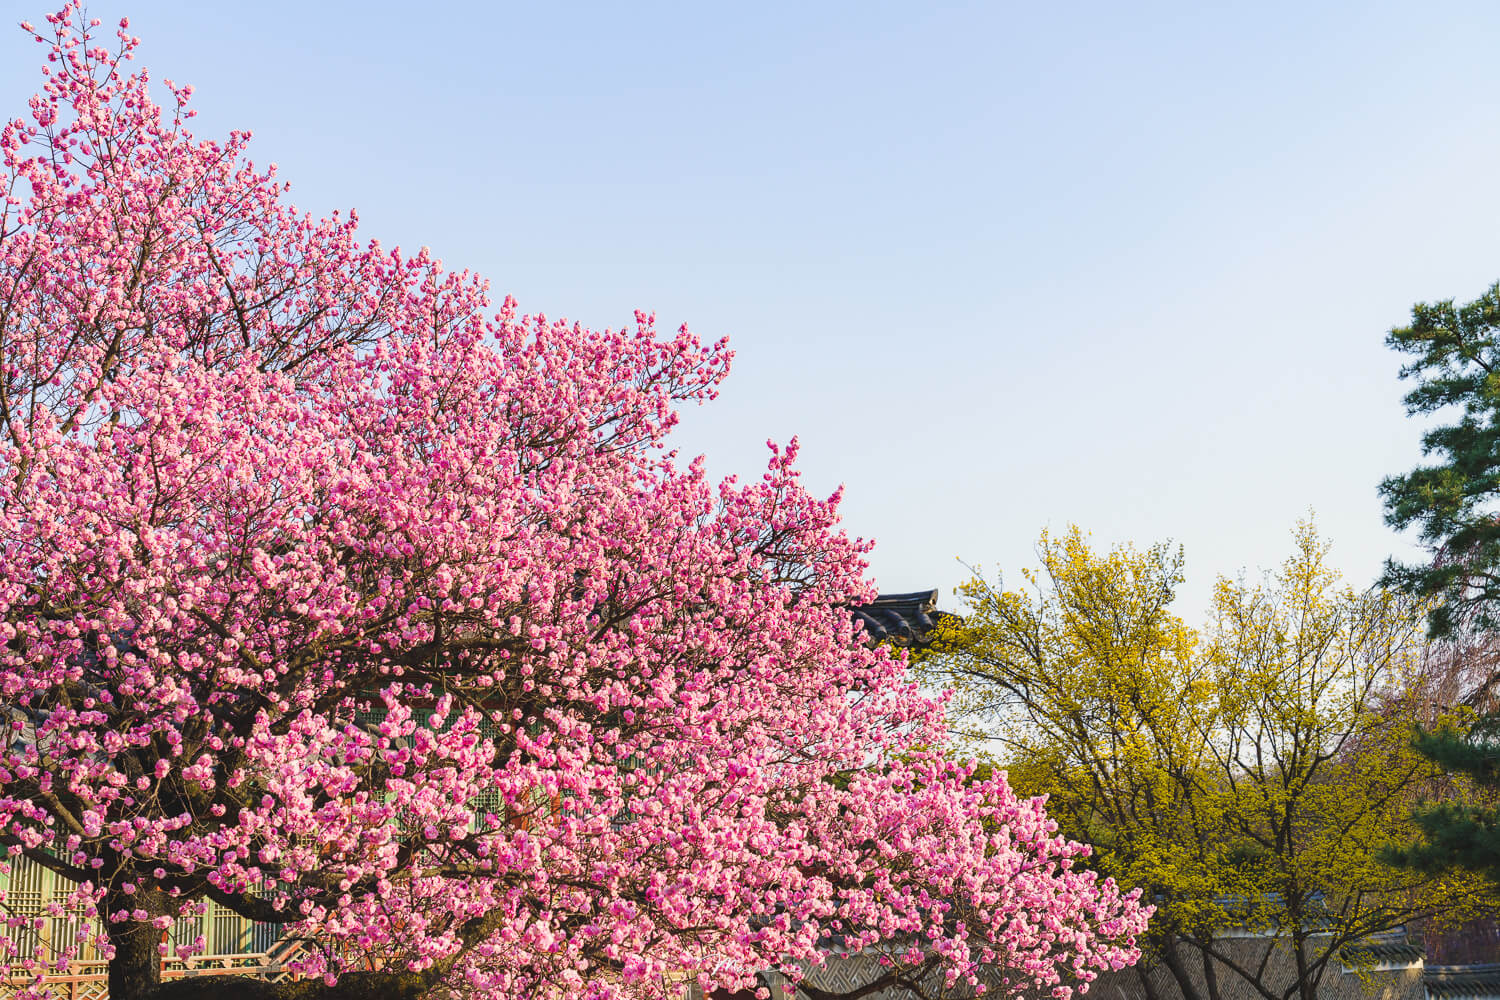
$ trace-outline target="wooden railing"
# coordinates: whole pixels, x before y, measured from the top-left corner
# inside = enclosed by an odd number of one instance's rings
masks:
[[[300,978],[300,974],[287,967],[305,949],[302,941],[292,939],[276,943],[268,952],[194,956],[186,959],[167,959],[163,969],[163,979],[173,979],[220,975],[249,975],[275,982]],[[108,963],[103,960],[69,962],[67,973],[51,973],[44,977],[43,984],[56,1000],[108,1000]],[[0,982],[0,998],[12,997],[24,985],[32,981],[28,978]]]

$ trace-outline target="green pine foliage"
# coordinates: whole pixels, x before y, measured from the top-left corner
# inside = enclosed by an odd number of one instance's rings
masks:
[[[1379,489],[1385,501],[1387,523],[1399,529],[1418,527],[1421,539],[1438,552],[1436,561],[1418,564],[1387,563],[1385,582],[1423,597],[1440,599],[1430,623],[1435,637],[1451,634],[1461,622],[1485,631],[1500,630],[1500,518],[1496,511],[1500,493],[1500,286],[1499,282],[1473,302],[1458,306],[1451,300],[1413,306],[1411,326],[1392,329],[1386,343],[1413,358],[1401,371],[1401,377],[1417,381],[1404,400],[1409,415],[1448,415],[1454,419],[1434,425],[1422,437],[1423,454],[1436,461],[1384,480]]]
[[[1500,884],[1500,810],[1494,806],[1495,793],[1500,791],[1500,718],[1493,714],[1480,717],[1467,731],[1450,729],[1421,734],[1415,742],[1416,750],[1454,775],[1467,778],[1468,794],[1420,807],[1412,814],[1421,836],[1415,843],[1385,851],[1382,859],[1396,866],[1431,873],[1462,869],[1482,874]]]
[[[1404,398],[1408,414],[1439,418],[1422,437],[1423,453],[1431,462],[1381,482],[1387,522],[1398,529],[1415,527],[1436,556],[1422,565],[1388,562],[1384,582],[1434,601],[1428,627],[1436,639],[1463,633],[1482,636],[1500,631],[1500,411],[1500,286],[1499,282],[1474,301],[1458,306],[1451,300],[1413,306],[1411,325],[1391,330],[1386,343],[1411,357],[1400,374],[1416,383]],[[1464,729],[1448,728],[1420,735],[1414,743],[1420,753],[1441,765],[1466,793],[1418,808],[1413,817],[1420,832],[1417,842],[1385,851],[1385,861],[1427,873],[1466,868],[1500,883],[1500,718],[1488,713]]]

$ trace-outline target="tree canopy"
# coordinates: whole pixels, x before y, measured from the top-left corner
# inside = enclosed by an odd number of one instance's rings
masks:
[[[1390,838],[1412,830],[1409,806],[1438,770],[1410,746],[1418,705],[1405,695],[1424,662],[1421,611],[1399,595],[1379,590],[1358,592],[1343,584],[1326,563],[1327,548],[1310,524],[1303,524],[1290,559],[1263,581],[1220,579],[1210,622],[1194,630],[1171,610],[1182,575],[1182,553],[1164,545],[1096,552],[1078,529],[1039,540],[1040,572],[1027,574],[1027,588],[1007,589],[977,576],[961,589],[969,607],[938,636],[939,653],[919,665],[934,682],[953,685],[966,730],[994,741],[993,757],[1019,789],[1048,795],[1048,809],[1068,835],[1093,842],[1097,867],[1157,903],[1148,941],[1151,960],[1165,966],[1185,997],[1217,998],[1230,979],[1270,1000],[1310,997],[1342,949],[1365,935],[1468,903],[1472,880],[1393,870],[1378,855]],[[1249,958],[1225,937],[1248,929],[1284,944],[1296,967],[1284,989],[1264,974],[1270,946]]]
[[[1430,625],[1437,636],[1452,633],[1462,620],[1466,627],[1493,632],[1500,624],[1497,601],[1500,597],[1500,509],[1500,373],[1500,283],[1475,300],[1458,306],[1451,300],[1413,305],[1411,325],[1392,329],[1386,344],[1409,357],[1400,375],[1417,383],[1403,398],[1408,414],[1444,418],[1423,431],[1422,452],[1436,461],[1385,479],[1380,486],[1389,525],[1399,529],[1416,528],[1420,538],[1437,552],[1436,560],[1411,564],[1389,563],[1386,572],[1387,583],[1434,600]]]
[[[478,276],[357,238],[354,217],[299,215],[274,171],[249,162],[245,132],[214,142],[190,134],[189,88],[170,84],[164,109],[127,65],[138,44],[123,21],[112,45],[70,4],[34,33],[49,54],[45,90],[0,135],[0,706],[0,843],[76,887],[62,907],[99,920],[115,1000],[173,995],[202,985],[160,982],[166,927],[207,900],[311,942],[296,997],[459,995],[597,998],[668,994],[680,975],[712,988],[752,988],[770,967],[796,980],[827,944],[883,950],[888,977],[972,978],[980,963],[1004,968],[1015,986],[1058,990],[1131,962],[1150,909],[1082,863],[1089,849],[1059,835],[1040,802],[945,758],[941,705],[919,693],[900,659],[863,643],[847,608],[872,596],[861,547],[837,529],[838,496],[818,500],[799,485],[794,446],[776,448],[760,481],[716,483],[666,449],[678,406],[712,399],[731,359],[725,344],[659,333],[644,314],[629,329],[597,331],[491,304]],[[46,992],[43,956],[17,952],[18,916],[0,964]],[[241,997],[291,989],[241,981],[214,987]]]
[[[1432,600],[1431,632],[1449,645],[1453,683],[1442,693],[1446,699],[1471,705],[1483,713],[1464,724],[1440,727],[1419,737],[1418,750],[1467,783],[1468,795],[1425,805],[1415,813],[1421,836],[1389,852],[1388,860],[1426,872],[1468,868],[1500,884],[1500,811],[1495,802],[1495,787],[1500,781],[1500,717],[1493,712],[1496,681],[1495,637],[1500,628],[1500,393],[1500,283],[1470,303],[1456,304],[1451,300],[1413,305],[1410,325],[1391,330],[1386,343],[1410,357],[1400,376],[1416,383],[1404,398],[1408,415],[1439,419],[1422,434],[1422,451],[1435,461],[1382,481],[1388,523],[1397,528],[1416,528],[1432,554],[1429,562],[1386,565],[1389,583]]]

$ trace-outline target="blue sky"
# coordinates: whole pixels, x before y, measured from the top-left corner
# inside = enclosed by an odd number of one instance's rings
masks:
[[[153,74],[195,84],[199,135],[251,128],[257,161],[276,161],[303,209],[358,208],[366,237],[432,249],[449,264],[479,270],[528,310],[617,326],[639,307],[735,346],[736,368],[716,405],[685,414],[679,445],[718,473],[758,474],[766,440],[800,435],[806,482],[820,493],[845,483],[847,529],[878,541],[871,568],[883,590],[951,589],[975,562],[1018,581],[1039,529],[1079,523],[1101,543],[1174,539],[1188,550],[1184,611],[1202,612],[1215,574],[1275,565],[1289,552],[1292,524],[1313,509],[1341,567],[1360,584],[1406,544],[1383,526],[1375,483],[1416,463],[1418,427],[1402,415],[1396,358],[1382,340],[1416,300],[1474,297],[1500,276],[1499,6],[1477,3],[1319,5],[907,4],[293,4],[90,3],[107,24],[129,13]],[[8,117],[37,86],[40,50],[16,31],[0,37],[0,96]],[[16,21],[45,9],[5,0]]]

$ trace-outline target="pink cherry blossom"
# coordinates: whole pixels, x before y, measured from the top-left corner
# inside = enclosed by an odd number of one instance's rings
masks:
[[[878,949],[892,970],[929,969],[957,984],[999,965],[1017,988],[1069,989],[1132,961],[1150,909],[1086,867],[1087,847],[1059,838],[1041,803],[944,756],[943,704],[918,692],[900,655],[866,646],[847,609],[873,597],[861,543],[838,530],[838,495],[818,500],[799,485],[795,443],[775,446],[759,482],[714,481],[667,449],[679,406],[712,400],[732,358],[725,343],[660,332],[644,313],[623,329],[598,331],[492,304],[479,276],[357,238],[355,217],[299,215],[274,171],[247,159],[248,133],[199,140],[187,130],[189,88],[168,84],[165,108],[150,97],[146,73],[123,69],[139,43],[123,21],[109,46],[73,4],[47,17],[45,87],[0,133],[0,550],[0,686],[9,724],[0,740],[0,843],[77,885],[62,906],[97,919],[118,1000],[157,991],[164,927],[209,899],[317,942],[301,962],[314,981],[358,981],[375,997],[403,971],[469,996],[672,997],[684,977],[712,989],[755,988],[764,969],[798,978],[831,950]],[[13,917],[0,964],[46,993],[43,958],[17,951]]]

